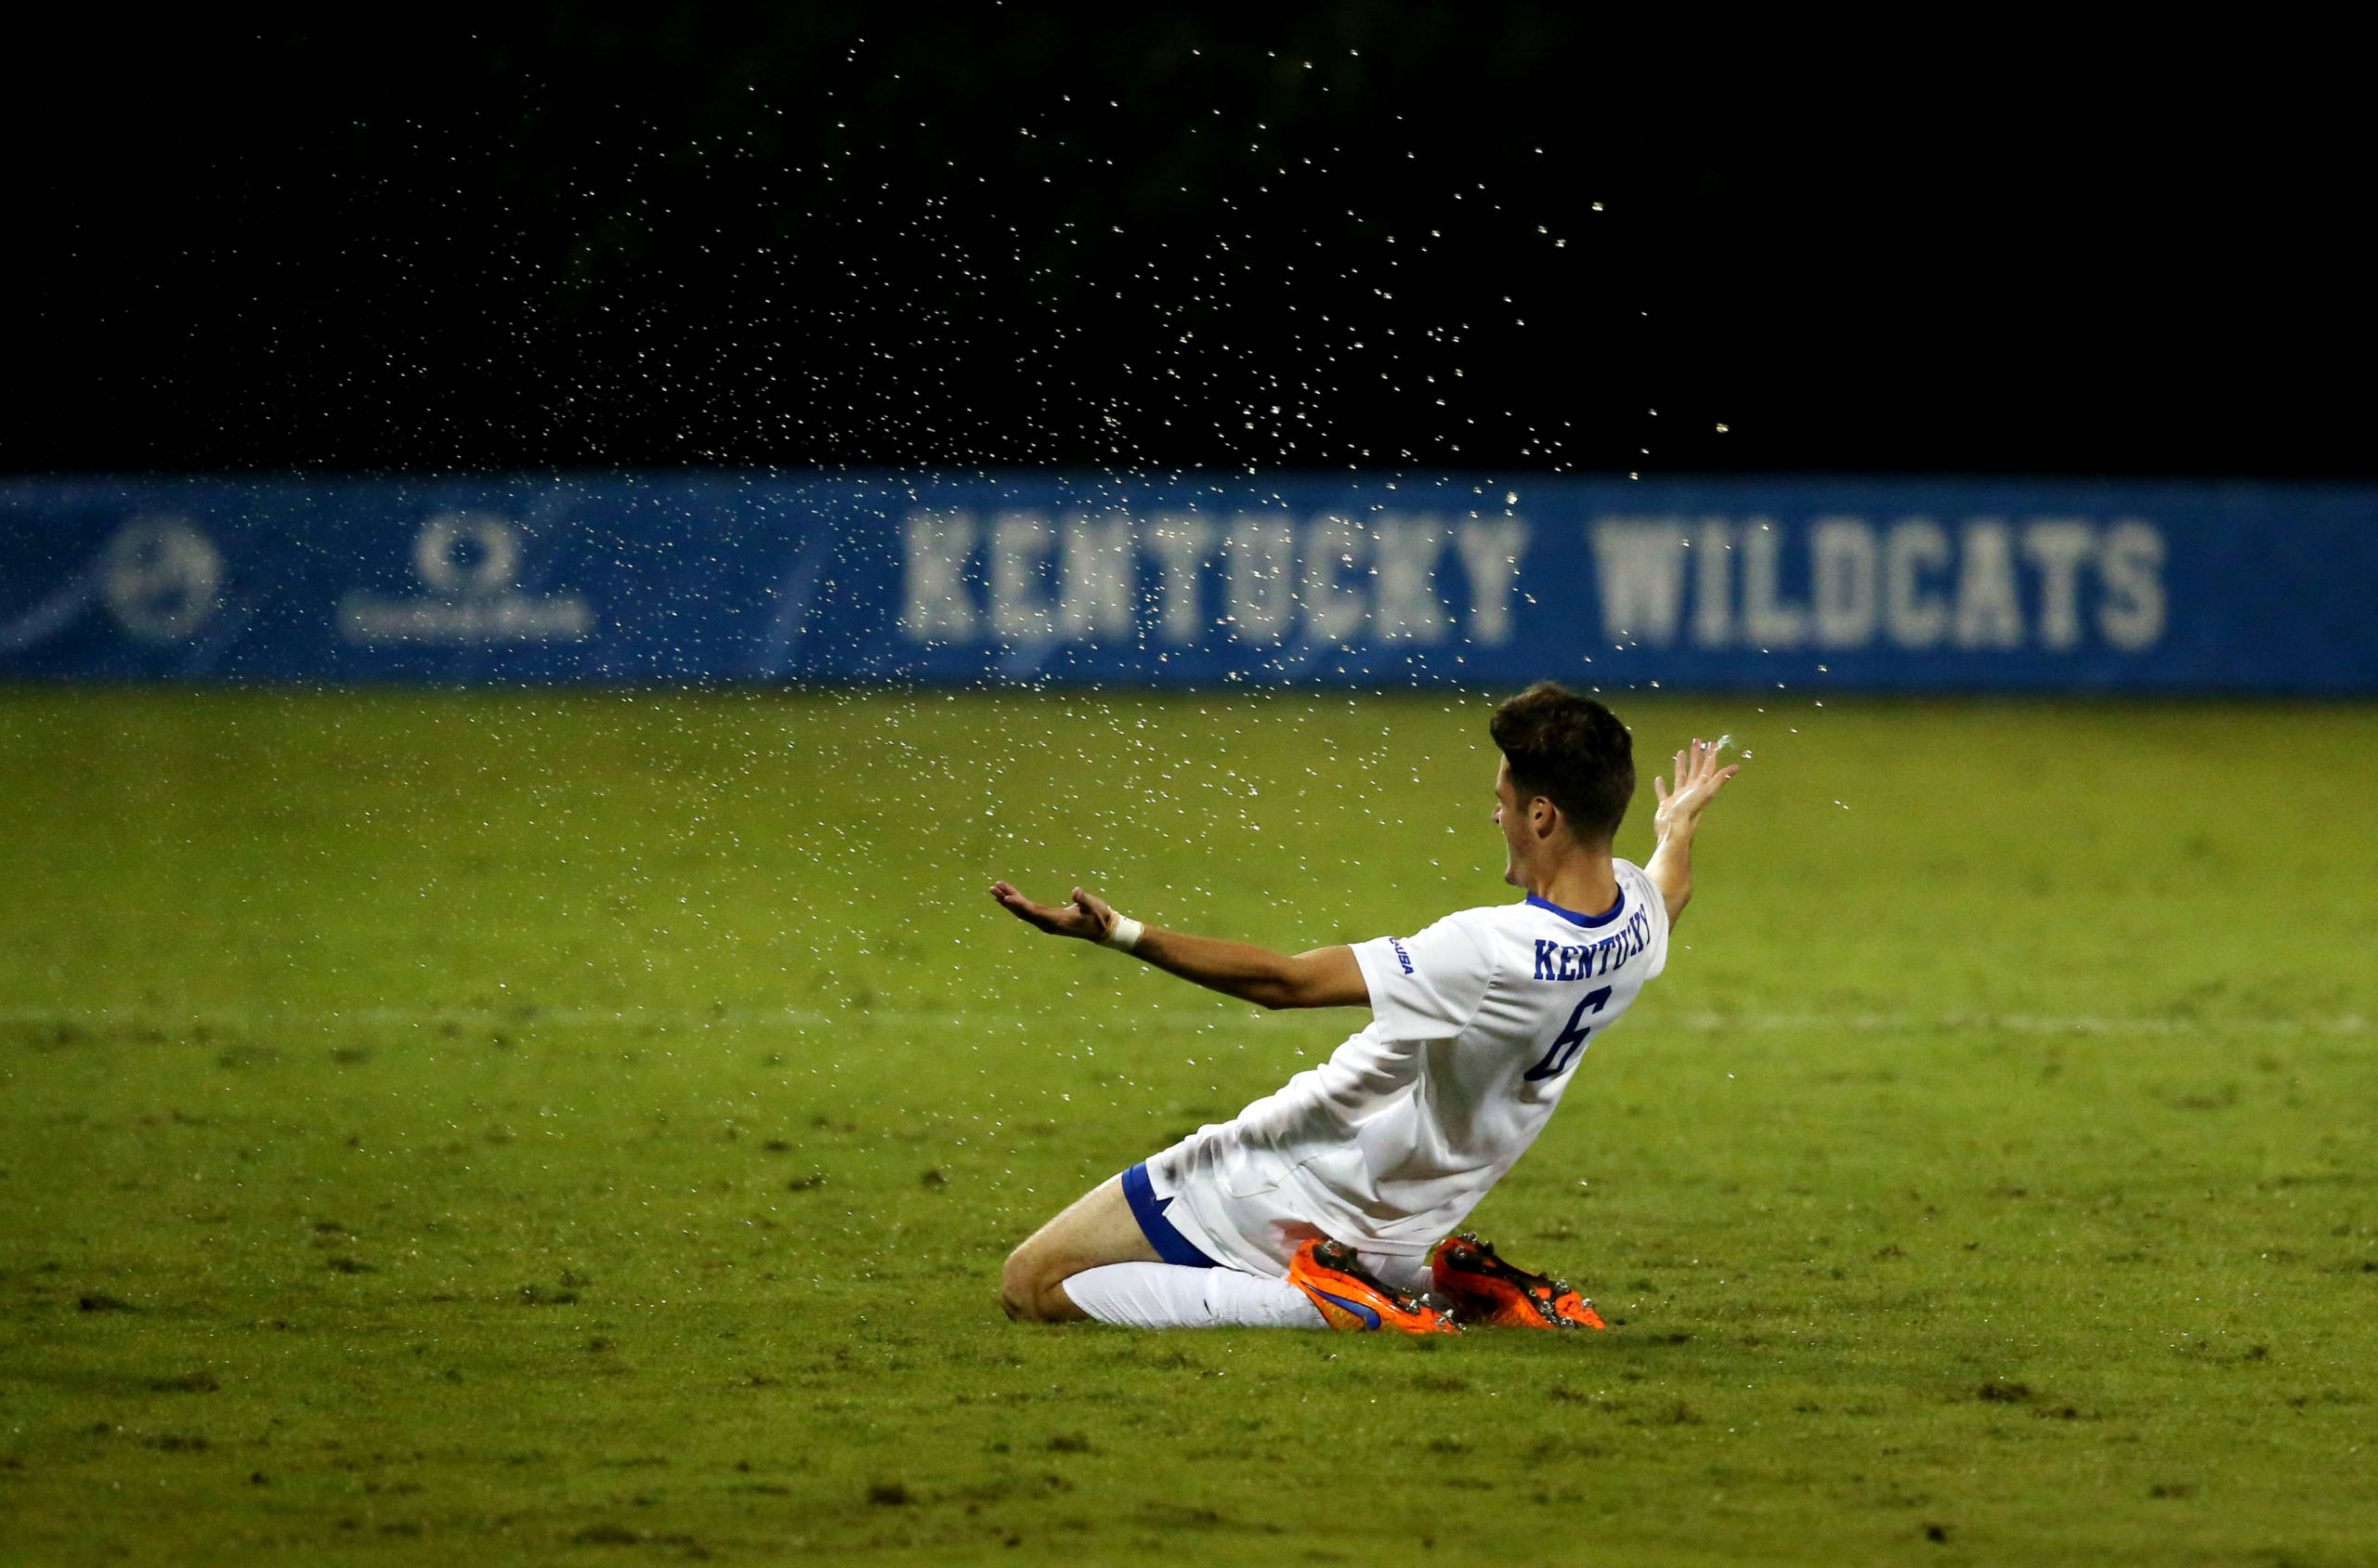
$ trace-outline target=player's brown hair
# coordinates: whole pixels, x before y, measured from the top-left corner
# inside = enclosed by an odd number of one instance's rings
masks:
[[[1580,843],[1593,845],[1613,840],[1631,801],[1637,784],[1629,732],[1605,704],[1542,680],[1496,707],[1489,723],[1492,737],[1508,760],[1512,782],[1522,803],[1538,795],[1551,800]]]

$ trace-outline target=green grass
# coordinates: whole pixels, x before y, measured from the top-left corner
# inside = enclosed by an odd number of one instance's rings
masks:
[[[0,1561],[631,1562],[681,1560],[1797,1562],[2368,1563],[2378,1537],[2378,1044],[2376,712],[2365,708],[1629,701],[1646,755],[1723,728],[1754,753],[1704,835],[1701,890],[1666,974],[1589,1054],[1554,1127],[1476,1218],[1513,1255],[1573,1274],[1623,1326],[1599,1337],[1483,1333],[1454,1342],[1259,1331],[1167,1335],[1010,1326],[993,1302],[1003,1252],[1077,1192],[1325,1053],[1361,1014],[1264,1015],[1000,917],[982,890],[1002,873],[1042,894],[1081,879],[1142,918],[1295,947],[1417,927],[1450,908],[1503,899],[1480,699],[15,691],[0,704]]]

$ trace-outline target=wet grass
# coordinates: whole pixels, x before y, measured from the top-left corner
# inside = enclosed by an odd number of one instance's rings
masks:
[[[1455,1343],[1322,1335],[1018,1328],[991,1301],[1004,1249],[1077,1191],[1326,1051],[1358,1016],[1265,1016],[997,919],[982,883],[1093,882],[1134,914],[1296,947],[1397,929],[1499,896],[1477,700],[0,692],[0,1561],[522,1560],[1381,1561],[2365,1562],[2378,1531],[2378,1090],[2368,709],[1634,702],[1644,748],[1726,729],[1755,753],[1704,844],[1704,886],[1668,973],[1588,1060],[1554,1128],[1477,1218],[1511,1253],[1570,1272],[1624,1326],[1604,1336],[1477,1335]]]

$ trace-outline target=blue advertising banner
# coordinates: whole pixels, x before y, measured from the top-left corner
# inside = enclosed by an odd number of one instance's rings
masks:
[[[1601,479],[669,474],[470,479],[0,481],[0,676],[281,681],[920,682],[1146,686],[1459,685],[1505,687],[1546,675],[1588,686],[1737,689],[1806,681],[1874,691],[2378,693],[2378,490],[2319,486],[1791,479],[1651,482]]]

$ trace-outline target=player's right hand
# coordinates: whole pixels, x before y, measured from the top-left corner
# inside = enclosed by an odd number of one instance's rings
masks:
[[[1655,835],[1663,840],[1677,832],[1691,834],[1703,809],[1721,788],[1740,771],[1739,764],[1718,765],[1718,756],[1726,738],[1706,742],[1695,737],[1690,748],[1675,753],[1673,788],[1655,772],[1653,780],[1658,804],[1654,817]]]
[[[1046,933],[1097,941],[1113,930],[1117,917],[1112,908],[1102,899],[1078,886],[1072,889],[1069,905],[1051,907],[1034,902],[1003,879],[993,883],[990,892],[994,899],[1018,918]]]

